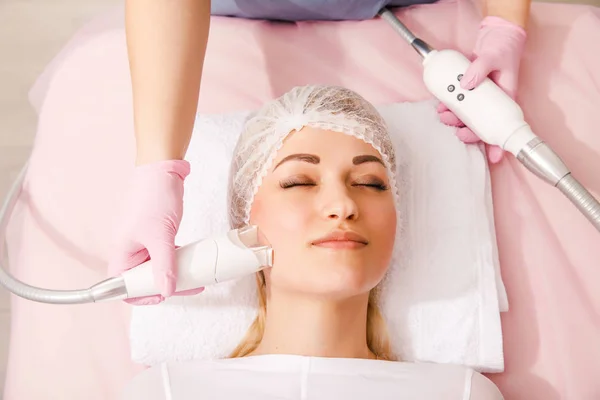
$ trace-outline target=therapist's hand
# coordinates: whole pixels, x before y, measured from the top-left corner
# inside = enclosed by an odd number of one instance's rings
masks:
[[[116,242],[116,251],[111,255],[108,270],[110,276],[115,276],[148,260],[153,259],[154,280],[160,295],[125,300],[131,305],[150,305],[157,304],[173,294],[188,295],[200,293],[203,289],[198,289],[175,293],[177,270],[174,241],[182,219],[183,207],[184,180],[190,173],[189,162],[181,160],[165,160],[137,166],[134,171],[120,217],[115,238]]]
[[[473,62],[462,78],[460,84],[463,89],[472,89],[476,87],[488,76],[493,81],[509,95],[514,100],[517,92],[519,69],[526,38],[526,30],[518,25],[499,17],[489,16],[484,18],[480,26],[474,50],[470,58]],[[480,141],[479,137],[459,120],[445,105],[440,103],[438,110],[441,120],[444,124],[457,127],[456,136],[465,143],[476,143]],[[497,163],[503,158],[504,152],[500,147],[486,144],[487,156],[490,163]]]

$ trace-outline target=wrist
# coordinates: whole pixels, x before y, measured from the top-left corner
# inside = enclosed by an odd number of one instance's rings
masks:
[[[529,10],[530,6],[528,1],[505,1],[488,1],[486,5],[485,19],[495,17],[513,25],[517,26],[524,30],[526,29],[529,16]]]
[[[185,155],[185,151],[174,149],[170,149],[165,147],[160,146],[156,148],[144,148],[138,147],[136,154],[135,162],[136,166],[140,166],[149,164],[154,163],[167,161],[172,160],[183,160]]]
[[[483,19],[480,24],[480,29],[491,27],[509,29],[514,32],[521,36],[526,37],[527,33],[524,27],[518,24],[499,16],[493,15],[489,15]]]

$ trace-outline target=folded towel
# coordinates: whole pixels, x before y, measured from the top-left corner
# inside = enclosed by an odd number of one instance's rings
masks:
[[[480,148],[463,144],[453,134],[453,129],[441,124],[435,111],[435,101],[377,106],[401,148],[396,151],[408,160],[404,178],[408,184],[403,188],[406,212],[404,219],[407,225],[401,267],[390,268],[389,283],[395,290],[386,290],[380,305],[390,331],[393,350],[402,360],[459,364],[468,366],[482,372],[502,372],[503,359],[500,311],[506,308],[506,295],[499,271],[494,230],[489,177],[486,161]],[[238,280],[208,287],[200,296],[172,297],[159,306],[133,308],[130,336],[133,360],[150,366],[164,361],[224,358],[239,343],[256,315],[257,303],[254,275]],[[229,229],[227,217],[227,181],[232,152],[248,112],[234,114],[198,116],[187,155],[192,171],[185,185],[185,212],[178,236],[178,244],[185,244]]]

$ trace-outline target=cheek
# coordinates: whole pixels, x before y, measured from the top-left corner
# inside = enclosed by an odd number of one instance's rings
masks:
[[[305,260],[306,242],[310,240],[309,236],[310,232],[308,228],[310,217],[306,202],[299,203],[289,199],[283,199],[277,200],[277,195],[270,195],[262,198],[257,196],[252,206],[250,219],[251,223],[257,225],[271,245],[274,253],[274,262],[273,269],[264,270],[268,288],[274,283],[279,287],[293,288],[302,285],[303,260]]]
[[[367,210],[364,220],[368,223],[373,241],[377,243],[377,252],[381,258],[382,263],[387,265],[391,257],[395,241],[397,222],[397,213],[393,201],[391,200],[375,206],[371,205]]]
[[[276,260],[278,250],[282,250],[282,254],[294,253],[294,248],[308,240],[307,236],[309,215],[307,204],[302,202],[295,202],[288,199],[278,199],[278,195],[270,194],[267,196],[260,196],[260,192],[258,193],[251,209],[250,222],[259,227],[259,229],[271,244],[276,254]]]

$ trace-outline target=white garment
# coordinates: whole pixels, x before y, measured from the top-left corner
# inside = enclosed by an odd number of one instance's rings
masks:
[[[366,399],[391,400],[417,399],[422,400],[502,400],[503,396],[495,385],[484,376],[466,367],[444,364],[392,362],[374,360],[306,357],[290,355],[265,355],[212,361],[198,360],[186,362],[160,364],[141,373],[132,380],[126,388],[122,400],[292,400],[362,400]]]
[[[399,263],[391,266],[386,285],[381,294],[380,306],[390,332],[392,349],[400,360],[457,364],[471,367],[481,372],[502,372],[504,365],[500,311],[507,308],[506,295],[498,267],[489,176],[484,155],[477,147],[463,144],[454,134],[454,129],[440,123],[433,100],[414,103],[400,103],[377,107],[389,128],[399,162],[408,163],[402,173],[408,184],[402,189],[407,229],[403,236],[403,256]],[[255,276],[248,277],[207,287],[203,293],[189,297],[174,296],[156,307],[133,307],[130,336],[132,357],[135,362],[151,366],[162,362],[225,358],[240,342],[256,315],[258,305]],[[233,150],[249,112],[198,116],[186,158],[190,162],[192,172],[186,180],[184,197],[185,211],[177,239],[181,245],[228,230],[227,184]]]

